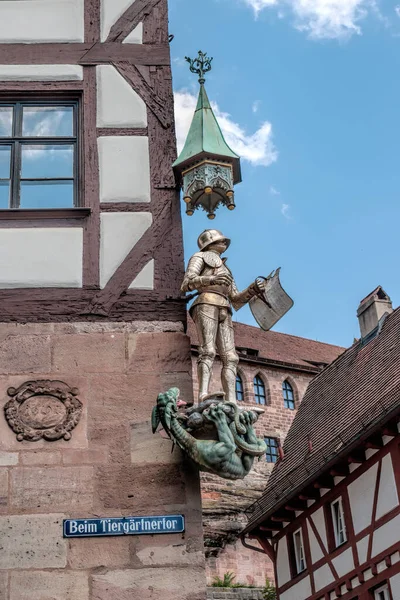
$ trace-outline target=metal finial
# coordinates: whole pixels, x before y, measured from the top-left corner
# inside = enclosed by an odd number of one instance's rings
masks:
[[[212,57],[208,57],[206,52],[198,51],[198,58],[192,59],[189,57],[185,57],[185,59],[190,65],[190,71],[199,75],[199,83],[204,85],[205,81],[204,74],[211,70],[212,66],[211,63],[213,59]]]

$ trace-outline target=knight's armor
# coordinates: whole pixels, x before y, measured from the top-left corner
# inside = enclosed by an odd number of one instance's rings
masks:
[[[228,247],[231,240],[225,238],[218,230],[206,230],[199,238],[198,243],[200,251],[191,256],[181,289],[183,293],[196,290],[198,294],[190,309],[190,313],[195,323],[199,339],[198,377],[199,381],[199,401],[203,400],[208,393],[209,384],[216,352],[218,350],[222,364],[221,380],[227,402],[236,402],[235,391],[238,357],[235,348],[232,319],[232,307],[237,310],[247,303],[257,292],[254,283],[243,292],[239,292],[233,279],[232,274],[226,264],[226,259],[221,259],[219,253],[208,248],[216,243],[224,241]],[[227,276],[231,282],[229,285],[219,283],[214,285],[211,280],[216,276]]]

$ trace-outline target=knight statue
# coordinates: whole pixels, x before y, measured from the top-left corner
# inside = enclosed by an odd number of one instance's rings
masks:
[[[199,469],[232,480],[244,478],[250,471],[256,458],[261,458],[266,451],[265,441],[256,437],[255,424],[264,411],[262,407],[241,403],[240,407],[236,400],[236,381],[239,358],[235,346],[232,312],[248,304],[257,324],[267,332],[293,305],[292,299],[286,294],[279,281],[279,268],[266,277],[257,277],[244,291],[239,291],[223,255],[230,245],[230,240],[217,229],[206,229],[198,238],[198,251],[190,258],[181,289],[187,301],[194,300],[190,310],[198,334],[199,352],[197,368],[199,389],[197,402],[192,406],[179,397],[179,389],[175,387],[159,394],[152,413],[152,430],[168,436]],[[199,209],[203,209],[210,220],[214,220],[216,209],[224,206],[231,212],[235,207],[233,187],[241,181],[240,157],[227,145],[205,90],[205,75],[211,68],[212,58],[200,51],[196,59],[187,58],[191,71],[199,76],[199,97],[185,144],[173,166],[177,182],[182,189],[187,215],[192,216]],[[216,353],[222,363],[221,378],[222,389],[209,390]]]
[[[198,373],[199,390],[198,401],[202,401],[208,396],[213,364],[217,350],[221,359],[222,365],[221,380],[226,402],[236,403],[235,387],[237,367],[239,360],[235,347],[232,319],[232,307],[237,311],[254,297],[263,293],[264,287],[264,280],[258,279],[242,292],[238,291],[231,272],[226,263],[227,258],[220,258],[230,245],[230,240],[217,230],[211,229],[201,233],[198,239],[199,252],[195,253],[190,259],[181,288],[182,293],[197,290],[196,299],[191,307],[190,312],[196,326],[199,342]]]

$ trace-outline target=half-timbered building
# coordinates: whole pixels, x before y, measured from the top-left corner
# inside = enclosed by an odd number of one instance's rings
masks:
[[[171,454],[169,441],[151,433],[151,413],[158,394],[176,385],[188,403],[193,403],[189,338],[185,335],[186,305],[179,296],[183,273],[183,251],[179,196],[172,168],[176,156],[168,29],[167,0],[1,0],[0,5],[0,399],[0,598],[8,600],[68,600],[110,600],[120,598],[201,598],[205,596],[204,564],[199,480],[194,470],[182,467],[182,453]],[[165,515],[185,516],[185,532],[163,534],[124,536],[93,537],[94,526],[86,520],[113,518],[157,516],[158,529]],[[83,519],[72,528],[84,537],[65,538],[64,519]]]
[[[358,310],[362,338],[312,380],[309,386],[284,443],[282,456],[275,466],[264,494],[249,510],[249,522],[242,535],[242,541],[246,546],[265,553],[274,560],[277,590],[280,600],[400,600],[400,438],[399,431],[400,409],[400,309],[393,311],[390,300],[382,288],[378,288],[362,301]]]

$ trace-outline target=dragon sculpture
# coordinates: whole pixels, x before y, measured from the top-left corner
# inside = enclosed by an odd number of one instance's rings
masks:
[[[223,478],[232,480],[243,479],[251,470],[255,457],[259,457],[266,453],[266,446],[263,440],[257,439],[253,426],[262,410],[240,410],[236,404],[223,401],[223,396],[216,395],[203,401],[200,405],[187,409],[183,412],[179,412],[179,408],[187,404],[179,400],[179,389],[173,388],[164,393],[160,393],[152,413],[152,431],[156,432],[160,424],[173,442],[177,444],[198,466],[203,471],[213,473]],[[212,439],[199,439],[194,435],[204,437]]]

